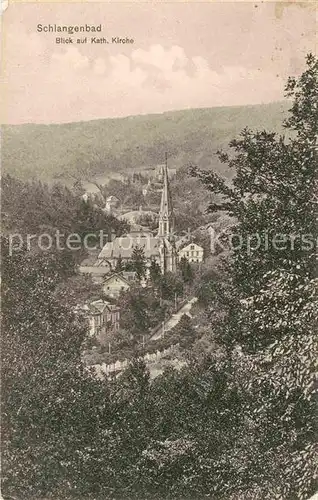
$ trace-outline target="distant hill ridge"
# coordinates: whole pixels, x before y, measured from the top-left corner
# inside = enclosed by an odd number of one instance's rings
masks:
[[[166,150],[169,155],[169,161],[177,168],[190,163],[206,168],[213,168],[227,176],[231,175],[214,155],[219,148],[227,148],[229,142],[239,134],[246,126],[254,130],[264,130],[282,132],[282,123],[290,106],[287,101],[267,104],[229,107],[221,107],[173,111],[160,114],[143,115],[61,124],[38,124],[2,125],[2,170],[24,180],[34,178],[49,182],[55,179],[79,178],[83,179],[113,172],[137,171],[162,163]]]

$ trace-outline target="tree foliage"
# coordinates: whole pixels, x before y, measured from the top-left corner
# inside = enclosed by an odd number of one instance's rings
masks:
[[[126,264],[126,269],[130,271],[135,271],[139,280],[143,278],[145,276],[146,270],[146,261],[144,249],[142,246],[135,245],[133,248],[130,261],[129,260]]]
[[[78,194],[65,186],[56,183],[51,186],[37,181],[23,182],[6,174],[2,180],[2,218],[5,231],[14,231],[23,235],[27,233],[38,235],[45,232],[53,235],[58,229],[64,236],[61,242],[64,247],[67,235],[77,232],[83,239],[86,234],[95,233],[99,236],[99,231],[104,231],[106,237],[112,231],[119,235],[127,229],[127,224],[106,213],[89,201],[85,202]]]
[[[193,278],[193,271],[189,262],[186,257],[182,257],[180,260],[179,265],[179,270],[180,268],[182,278],[185,283],[187,283],[192,282]]]
[[[87,460],[96,440],[101,438],[97,432],[99,418],[106,418],[107,389],[84,372],[80,357],[81,347],[86,335],[86,326],[63,301],[54,295],[55,287],[68,275],[68,268],[63,261],[64,255],[47,253],[34,255],[22,252],[9,257],[5,240],[2,249],[3,264],[2,307],[2,470],[3,493],[9,498],[41,498],[52,492],[66,498],[76,487],[81,488],[81,472],[87,469]],[[94,428],[88,438],[87,430],[91,424]]]
[[[210,209],[224,209],[237,218],[236,236],[240,244],[233,247],[228,284],[214,291],[213,299],[223,307],[225,328],[219,327],[219,339],[226,347],[229,356],[233,356],[234,349],[239,346],[244,354],[246,363],[251,365],[252,372],[243,385],[246,396],[252,396],[246,406],[246,417],[252,421],[255,449],[245,456],[254,471],[253,483],[259,486],[263,498],[304,498],[313,492],[314,465],[313,461],[314,423],[315,414],[313,398],[314,356],[314,333],[317,327],[315,316],[317,305],[316,287],[315,246],[317,239],[316,213],[317,165],[316,149],[318,117],[317,101],[318,91],[318,61],[310,54],[307,59],[307,70],[297,79],[290,78],[286,88],[287,95],[293,98],[293,104],[284,126],[290,131],[290,139],[267,132],[243,131],[240,139],[232,141],[231,146],[235,156],[220,153],[221,159],[235,169],[236,174],[231,187],[216,175],[208,172],[195,172],[209,189],[223,195],[223,203]],[[266,471],[266,482],[259,484],[259,471]]]

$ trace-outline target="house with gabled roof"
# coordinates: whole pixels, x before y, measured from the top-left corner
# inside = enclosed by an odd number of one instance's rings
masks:
[[[108,198],[107,196],[105,207],[105,211],[109,212],[109,213],[113,211],[113,209],[117,208],[119,206],[120,202],[120,201],[116,196],[112,195],[111,194]]]
[[[106,277],[103,283],[103,290],[106,295],[113,298],[117,298],[122,292],[129,290],[132,285],[136,282],[137,278],[137,273],[134,271],[125,271],[121,272],[115,273],[107,277]]]
[[[199,245],[193,242],[189,243],[189,244],[178,250],[178,256],[179,262],[182,258],[186,258],[189,262],[195,263],[199,263],[203,261],[204,255],[204,248]]]
[[[84,275],[90,275],[94,283],[101,283],[107,274],[109,274],[112,270],[111,263],[107,259],[103,258],[96,261],[96,256],[93,262],[91,258],[84,259],[81,264],[79,268],[79,272]]]
[[[108,301],[100,299],[85,304],[85,305],[76,307],[77,311],[81,311],[85,316],[88,322],[89,330],[89,336],[94,337],[101,334],[106,333],[106,331],[119,328],[120,314],[120,309],[116,304],[112,304]]]

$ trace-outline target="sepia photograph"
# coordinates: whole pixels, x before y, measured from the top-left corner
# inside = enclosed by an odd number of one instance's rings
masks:
[[[318,239],[317,198],[318,67],[316,2],[190,1],[8,1],[2,1],[1,12],[1,406],[1,500],[318,500],[317,471],[317,322],[318,300],[317,245]]]

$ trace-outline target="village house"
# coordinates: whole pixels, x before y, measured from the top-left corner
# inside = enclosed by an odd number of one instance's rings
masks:
[[[112,267],[110,262],[105,259],[99,259],[97,262],[95,257],[93,260],[87,257],[81,264],[79,268],[79,272],[84,275],[90,275],[94,283],[102,283],[106,275],[108,275],[112,271]]]
[[[112,213],[114,209],[118,208],[119,204],[120,206],[120,201],[116,196],[112,195],[106,199],[105,210],[107,212]]]
[[[105,279],[103,285],[103,289],[104,293],[110,297],[115,298],[119,296],[121,292],[124,292],[130,289],[131,285],[136,281],[137,277],[137,273],[133,271],[124,271],[119,273],[115,273]]]
[[[89,336],[92,337],[105,333],[109,330],[115,330],[119,328],[120,314],[120,310],[118,306],[107,301],[100,299],[89,303],[76,309],[84,313],[88,322],[89,330]]]
[[[195,243],[191,243],[189,244],[178,251],[178,256],[179,262],[184,256],[189,262],[198,263],[199,263],[203,261],[204,255],[204,249],[200,246]]]

